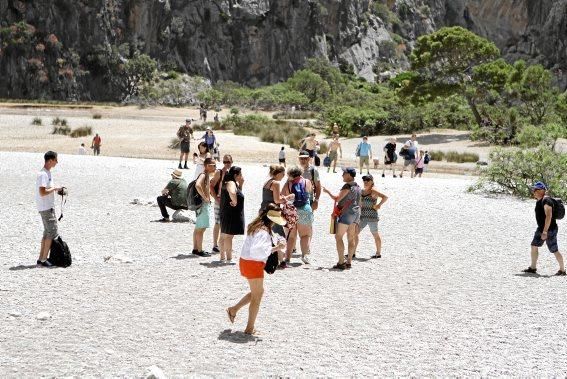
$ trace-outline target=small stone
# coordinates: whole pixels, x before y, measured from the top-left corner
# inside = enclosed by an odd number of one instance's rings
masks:
[[[148,370],[145,376],[146,379],[166,379],[166,377],[162,370],[158,367],[154,365],[151,366],[146,369]]]
[[[51,314],[47,312],[40,312],[36,317],[38,320],[43,321],[51,319]]]
[[[21,313],[16,311],[13,311],[8,313],[10,317],[11,316],[15,318],[23,316],[22,315]]]

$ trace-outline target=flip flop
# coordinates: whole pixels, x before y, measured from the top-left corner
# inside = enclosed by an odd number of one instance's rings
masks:
[[[227,308],[226,311],[230,322],[233,323],[234,323],[234,322],[236,315],[232,315],[230,312],[229,308]]]
[[[373,259],[381,258],[381,255],[377,254],[374,255],[370,257]]]

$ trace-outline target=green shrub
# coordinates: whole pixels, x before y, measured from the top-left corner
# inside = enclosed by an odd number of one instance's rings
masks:
[[[445,154],[446,161],[448,162],[465,163],[475,163],[479,161],[479,155],[474,153],[466,153],[468,152],[461,153],[454,151],[450,151]]]
[[[567,175],[565,175],[565,167],[567,167],[567,154],[554,152],[546,147],[540,147],[536,149],[519,149],[505,150],[498,148],[492,151],[490,155],[491,162],[487,169],[481,172],[481,178],[470,190],[478,190],[490,193],[503,193],[526,198],[531,196],[530,187],[532,183],[539,180],[547,184],[553,196],[567,198]]]
[[[40,117],[37,117],[33,118],[33,119],[31,123],[32,125],[36,125],[41,126],[42,124],[42,119]]]
[[[281,111],[283,112],[278,112],[272,115],[272,118],[277,119],[275,120],[282,119],[294,119],[299,120],[310,119],[314,119],[318,117],[318,113],[317,112],[309,111],[293,111],[295,112],[287,111]]]
[[[329,145],[325,142],[321,142],[319,145],[320,149],[319,150],[319,154],[326,154],[329,150]]]
[[[282,144],[287,144],[293,148],[299,147],[300,141],[307,135],[307,130],[302,126],[297,124],[279,120],[274,121],[265,116],[253,114],[251,115],[241,116],[235,115],[227,117],[222,123],[226,129],[232,129],[235,135],[245,135],[258,137],[261,141],[266,142]]]
[[[429,152],[430,158],[431,160],[438,161],[443,161],[445,158],[445,153],[442,151],[431,151]]]
[[[54,126],[52,133],[53,134],[63,135],[67,136],[71,134],[71,128],[67,126]]]
[[[96,114],[93,114],[92,118],[95,119],[101,119],[102,117],[102,115],[98,113],[94,113]]]
[[[71,131],[69,135],[71,136],[69,137],[75,138],[87,136],[92,135],[92,127],[88,126],[84,126],[79,128],[78,128]]]
[[[180,141],[178,138],[172,138],[170,141],[170,145],[169,143],[168,148],[173,149],[179,149]]]
[[[66,119],[62,118],[61,118],[57,116],[57,117],[52,120],[51,124],[54,126],[67,126],[68,124]]]

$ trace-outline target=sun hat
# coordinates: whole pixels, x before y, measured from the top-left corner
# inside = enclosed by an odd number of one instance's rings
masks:
[[[308,152],[304,150],[301,150],[299,153],[299,158],[309,158],[310,156]]]
[[[367,175],[362,176],[362,180],[364,181],[367,180],[374,181],[373,176],[371,174],[367,174]]]
[[[356,177],[356,172],[355,168],[351,167],[343,167],[342,170],[345,173],[347,173],[353,177],[353,178]]]
[[[213,129],[209,126],[206,127],[207,132],[208,130],[212,130]]]
[[[181,178],[183,173],[181,173],[183,172],[177,169],[175,169],[172,173],[171,175],[176,178]]]
[[[536,181],[531,187],[532,190],[543,190],[547,191],[548,188],[547,187],[543,182],[539,181]]]
[[[284,225],[286,224],[286,220],[281,216],[281,212],[274,210],[269,210],[265,216],[273,222],[279,225]]]

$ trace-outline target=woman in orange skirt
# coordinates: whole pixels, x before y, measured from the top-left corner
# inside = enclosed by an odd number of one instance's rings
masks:
[[[241,274],[249,281],[250,291],[235,305],[226,309],[230,321],[232,324],[239,310],[249,303],[249,314],[247,326],[244,332],[247,334],[255,334],[254,326],[263,294],[264,291],[263,286],[264,270],[265,264],[270,254],[277,251],[282,252],[285,247],[285,241],[278,239],[277,245],[273,243],[272,228],[275,224],[284,225],[286,221],[282,217],[280,207],[272,203],[267,205],[253,221],[248,225],[246,238],[241,253],[239,264]]]

